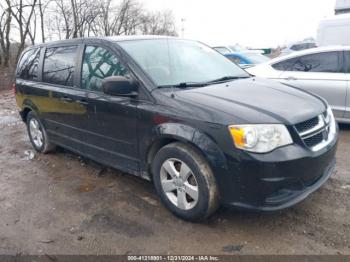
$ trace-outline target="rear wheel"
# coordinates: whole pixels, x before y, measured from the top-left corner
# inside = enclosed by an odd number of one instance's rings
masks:
[[[28,134],[31,142],[35,150],[41,153],[47,153],[55,149],[55,145],[50,142],[45,129],[41,122],[35,113],[31,111],[31,112],[28,113],[26,121]]]
[[[164,147],[157,153],[153,162],[153,178],[156,189],[164,205],[172,211],[176,215],[186,220],[193,221],[203,220],[212,214],[217,208],[219,203],[217,185],[213,174],[209,166],[206,161],[195,148],[189,145],[177,142],[168,145]]]

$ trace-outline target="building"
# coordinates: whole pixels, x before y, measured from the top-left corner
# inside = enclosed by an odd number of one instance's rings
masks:
[[[335,14],[337,15],[339,14],[350,13],[350,0],[336,0],[335,9]]]

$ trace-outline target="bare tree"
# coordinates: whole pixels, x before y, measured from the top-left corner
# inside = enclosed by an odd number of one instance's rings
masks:
[[[49,24],[51,28],[60,39],[63,31],[66,39],[87,36],[101,36],[137,34],[141,33],[146,34],[163,34],[176,35],[174,17],[171,11],[166,11],[150,13],[146,11],[138,0],[122,0],[118,1],[112,0],[52,0],[51,11],[52,16],[49,16]]]
[[[11,41],[18,41],[18,48],[15,58],[17,59],[25,47],[28,42],[34,44],[37,40],[38,35],[41,35],[41,42],[46,42],[47,35],[50,39],[60,38],[66,39],[87,36],[101,36],[139,34],[151,34],[176,35],[175,20],[172,11],[147,12],[143,7],[139,0],[32,0],[3,0],[0,3],[0,64],[7,65],[9,62]],[[10,40],[10,32],[14,38]]]
[[[32,22],[37,1],[38,0],[30,0],[25,2],[22,0],[5,0],[8,5],[10,10],[11,10],[12,17],[14,18],[17,23],[18,30],[19,32],[19,36],[20,40],[16,56],[16,61],[23,50],[25,46],[25,43],[27,38],[30,33],[30,26]]]
[[[115,4],[110,0],[101,0],[98,15],[94,21],[93,28],[95,35],[118,35],[129,34],[135,31],[136,28],[142,23],[142,19],[144,10],[141,4],[136,0],[122,0],[119,4]]]
[[[55,31],[59,38],[62,38],[62,34],[64,31],[64,38],[66,39],[87,36],[91,35],[94,31],[94,21],[100,12],[100,5],[99,0],[52,0],[49,6],[49,11],[50,15],[48,18],[50,29],[51,31]]]
[[[174,20],[175,22],[174,16],[171,10],[166,10],[162,11],[151,12],[145,15],[143,21],[141,29],[141,33],[143,34],[162,35],[166,35],[177,36],[177,33]]]
[[[44,18],[44,13],[51,1],[52,0],[38,0],[38,5],[40,21],[40,27],[41,37],[41,41],[44,43],[46,39],[45,37],[46,35],[45,31]]]
[[[11,17],[11,6],[7,3],[8,4],[4,6],[0,4],[0,44],[1,48],[0,57],[0,65],[6,66],[6,68],[9,64],[10,54],[10,48],[11,44],[10,40],[11,24],[12,15]]]

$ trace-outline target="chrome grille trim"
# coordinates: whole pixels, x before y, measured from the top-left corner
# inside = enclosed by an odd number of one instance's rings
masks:
[[[299,133],[300,136],[304,138],[306,138],[305,136],[309,135],[317,131],[321,131],[323,130],[325,126],[325,122],[323,117],[321,116],[323,115],[319,115],[318,118],[318,124],[314,127],[310,129]]]
[[[302,132],[299,132],[295,125],[295,129],[299,135],[305,145],[313,151],[317,151],[325,147],[334,139],[334,135],[331,134],[331,126],[336,124],[335,123],[334,117],[331,117],[331,115],[327,113],[327,111],[317,117],[318,119],[318,124],[315,126],[309,129]],[[307,144],[310,144],[305,140],[315,138],[316,141],[319,140],[321,141],[311,146]],[[321,140],[318,136],[316,140],[316,137],[321,133],[323,133],[323,136]],[[296,125],[299,125],[306,122],[311,120],[308,120],[298,124]]]

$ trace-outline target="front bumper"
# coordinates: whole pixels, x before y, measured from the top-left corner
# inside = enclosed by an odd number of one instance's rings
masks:
[[[222,204],[250,210],[263,211],[273,211],[283,209],[291,206],[301,201],[324,184],[332,174],[335,167],[335,156],[337,145],[337,135],[333,142],[318,152],[313,152],[296,144],[277,149],[270,153],[266,154],[254,154],[242,152],[239,157],[227,156],[228,171],[218,179],[221,195],[221,200]]]

